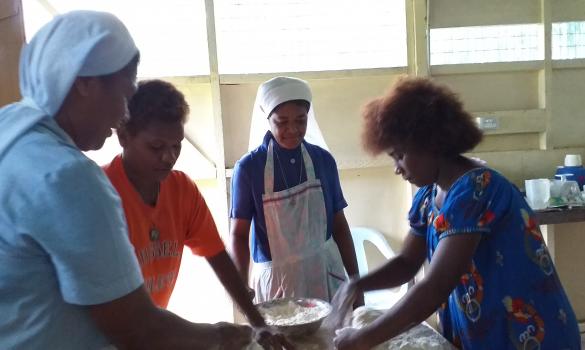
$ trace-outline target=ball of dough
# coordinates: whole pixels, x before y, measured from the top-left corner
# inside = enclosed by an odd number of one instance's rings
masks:
[[[354,310],[351,322],[351,327],[359,329],[370,324],[380,316],[384,313],[383,312],[366,306],[361,306]]]

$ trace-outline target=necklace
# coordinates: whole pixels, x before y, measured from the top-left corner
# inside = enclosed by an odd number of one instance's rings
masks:
[[[149,232],[149,236],[150,240],[154,242],[158,240],[160,236],[160,232],[156,226],[154,222],[152,222],[151,227]],[[156,205],[160,192],[160,182],[156,182],[155,196],[154,194],[155,199],[153,204]]]
[[[160,232],[153,223],[150,230],[149,235],[150,240],[153,241],[157,241],[160,236]]]
[[[289,187],[286,178],[285,173],[284,173],[281,161],[279,157],[279,152],[278,152],[275,147],[275,152],[280,171],[286,188],[287,190]],[[301,161],[300,164],[299,178],[298,183],[297,185],[301,183],[302,177],[303,163],[305,163]],[[291,163],[294,164],[294,163],[291,159]],[[302,152],[301,155],[302,157]]]

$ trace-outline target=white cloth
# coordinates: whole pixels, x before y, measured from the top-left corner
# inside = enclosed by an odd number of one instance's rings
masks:
[[[346,275],[339,250],[333,239],[326,240],[327,223],[324,199],[320,180],[316,178],[312,160],[304,145],[300,146],[308,180],[284,191],[274,192],[274,147],[272,139],[269,144],[264,176],[265,189],[262,197],[272,261],[253,265],[252,274],[252,287],[256,292],[256,302],[263,302],[279,297],[311,297],[330,301],[342,282],[346,279]]]
[[[121,21],[109,13],[90,11],[73,11],[56,17],[42,28],[22,50],[19,65],[21,101],[8,105],[0,110],[0,159],[17,138],[43,118],[55,117],[77,76],[99,76],[113,73],[123,68],[139,52],[128,31]]]
[[[259,146],[262,142],[266,131],[270,129],[268,119],[269,114],[280,104],[288,101],[297,100],[304,100],[310,103],[310,107],[308,112],[307,129],[304,139],[308,142],[329,150],[316,120],[312,100],[312,94],[309,86],[307,82],[298,78],[288,77],[276,77],[265,82],[259,86],[253,110],[248,149],[249,152]]]

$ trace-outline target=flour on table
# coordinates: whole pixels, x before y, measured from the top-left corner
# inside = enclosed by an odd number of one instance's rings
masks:
[[[317,344],[306,344],[298,345],[300,344],[295,344],[297,350],[321,350],[324,349]],[[252,342],[252,343],[247,346],[244,350],[264,350],[264,348],[255,341]]]
[[[374,350],[421,350],[425,349],[436,350],[449,350],[454,348],[448,342],[437,333],[427,327],[415,327],[410,330],[402,334],[397,336],[390,340],[375,347]],[[370,324],[384,313],[381,311],[363,306],[354,310],[351,321],[351,327],[359,329]],[[336,332],[338,333],[343,332],[343,329]]]
[[[438,350],[447,349],[451,349],[453,348],[437,335],[430,332],[433,332],[426,329],[415,328],[398,336],[383,344],[387,346],[380,349],[399,350],[411,350],[434,349]]]

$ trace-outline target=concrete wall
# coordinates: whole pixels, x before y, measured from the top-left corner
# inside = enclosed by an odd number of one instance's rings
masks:
[[[24,30],[22,13],[20,0],[2,0],[0,3],[0,96],[0,106],[17,100],[20,98],[18,86],[18,61],[21,47],[24,42]]]

